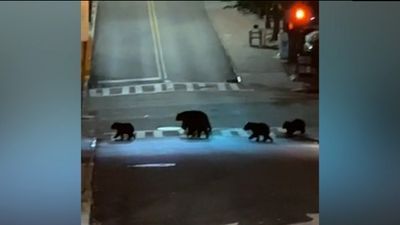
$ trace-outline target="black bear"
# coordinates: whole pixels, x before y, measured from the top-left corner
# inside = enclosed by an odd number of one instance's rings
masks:
[[[257,143],[260,139],[260,136],[263,136],[263,141],[266,142],[266,140],[270,140],[270,142],[273,142],[273,140],[270,136],[270,128],[267,124],[263,123],[248,122],[244,127],[243,129],[247,131],[249,130],[253,133],[252,134],[249,138],[249,140],[250,140],[256,137],[256,138]]]
[[[190,111],[185,111],[177,114],[176,119],[176,121],[182,121],[182,126],[181,126],[186,132],[187,137],[191,136],[192,137],[196,137],[200,138],[201,134],[204,132],[206,136],[207,139],[212,130],[212,128],[209,120],[207,114],[201,111],[192,110]]]
[[[306,125],[304,121],[300,119],[295,119],[292,121],[285,121],[282,126],[283,129],[286,129],[286,135],[289,136],[293,136],[293,135],[296,131],[300,131],[302,135],[303,134],[305,133],[305,127]]]
[[[116,135],[115,133],[114,139],[118,137],[120,137],[120,141],[122,141],[124,140],[124,136],[125,134],[128,135],[128,140],[131,140],[133,136],[134,140],[136,137],[135,133],[133,132],[135,131],[134,126],[130,123],[121,123],[115,122],[117,123],[113,123],[111,127],[112,130],[116,130]]]

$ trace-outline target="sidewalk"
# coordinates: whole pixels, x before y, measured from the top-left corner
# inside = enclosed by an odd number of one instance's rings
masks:
[[[301,88],[304,84],[291,81],[281,61],[277,56],[278,50],[253,48],[248,45],[248,32],[254,24],[258,24],[260,27],[264,27],[264,21],[251,14],[247,15],[243,15],[235,9],[223,9],[224,6],[231,5],[231,2],[209,1],[204,1],[205,7],[211,21],[227,53],[230,58],[236,73],[241,76],[244,83],[253,84],[262,84],[269,87],[274,88],[284,89],[288,90]]]
[[[204,1],[205,9],[216,32],[228,56],[237,75],[241,76],[243,83],[254,85],[262,85],[271,89],[290,92],[299,91],[303,91],[305,86],[304,82],[296,82],[292,81],[290,76],[292,68],[288,66],[281,60],[277,56],[278,51],[271,49],[251,48],[248,43],[248,33],[254,24],[258,24],[260,28],[264,27],[264,20],[260,20],[256,15],[250,14],[245,15],[237,11],[237,9],[224,9],[225,6],[232,5],[232,2],[210,1]],[[316,139],[319,139],[319,131],[318,127],[308,127],[306,133]]]

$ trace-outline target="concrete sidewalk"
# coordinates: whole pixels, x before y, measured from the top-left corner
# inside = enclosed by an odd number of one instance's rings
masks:
[[[260,27],[264,27],[264,21],[251,14],[247,15],[242,14],[235,9],[224,9],[224,7],[232,4],[231,2],[209,1],[204,1],[205,8],[217,34],[220,39],[233,66],[237,74],[241,76],[244,83],[253,84],[262,84],[269,87],[275,87],[281,89],[286,89],[289,91],[293,89],[301,88],[304,84],[291,81],[281,61],[277,56],[278,50],[254,48],[250,47],[248,43],[248,32],[254,24],[258,24]]]

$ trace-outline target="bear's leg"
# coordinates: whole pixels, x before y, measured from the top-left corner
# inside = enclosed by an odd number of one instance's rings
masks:
[[[207,129],[205,132],[206,139],[210,138],[209,137],[209,131]]]
[[[202,130],[198,128],[196,130],[196,136],[197,138],[201,138]]]
[[[259,142],[260,140],[260,135],[256,135],[257,139],[256,137],[256,142]]]
[[[301,130],[301,134],[304,134],[305,132],[305,127],[302,127]]]
[[[129,134],[128,140],[131,140],[135,135],[132,133],[134,132],[130,133]]]
[[[269,138],[269,134],[263,134],[263,142],[266,142]]]
[[[251,136],[250,135],[248,139],[250,140],[256,137],[255,133],[254,135],[253,133]]]
[[[194,133],[195,130],[191,127],[189,127],[187,133],[187,137],[190,138],[188,137],[193,137]]]
[[[121,135],[119,131],[116,131],[118,132],[114,135],[113,139],[114,137],[114,139],[120,136]]]

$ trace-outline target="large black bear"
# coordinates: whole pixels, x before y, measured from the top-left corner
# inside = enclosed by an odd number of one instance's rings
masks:
[[[303,134],[305,133],[305,129],[306,125],[304,121],[300,119],[295,119],[292,121],[285,121],[282,126],[283,129],[286,129],[286,135],[290,137],[297,131],[300,131],[302,135]]]
[[[256,137],[256,138],[257,143],[260,139],[260,136],[263,136],[263,142],[267,142],[265,141],[269,139],[272,144],[273,140],[270,136],[270,128],[267,124],[263,123],[248,122],[244,127],[243,129],[247,131],[249,130],[253,133],[251,134],[253,135],[249,136],[249,140],[250,140]]]
[[[190,111],[185,111],[177,114],[176,119],[176,121],[182,121],[182,126],[181,126],[186,132],[187,137],[192,136],[190,137],[195,137],[200,138],[202,133],[204,132],[206,136],[206,138],[208,138],[212,130],[212,128],[209,120],[207,114],[201,111],[192,110]]]
[[[120,137],[120,141],[122,141],[124,140],[124,136],[125,134],[128,135],[128,140],[131,140],[133,137],[135,140],[136,136],[134,132],[135,131],[134,126],[130,123],[121,123],[115,122],[117,123],[113,123],[111,127],[112,130],[116,130],[116,135],[115,133],[114,139],[118,137]]]

